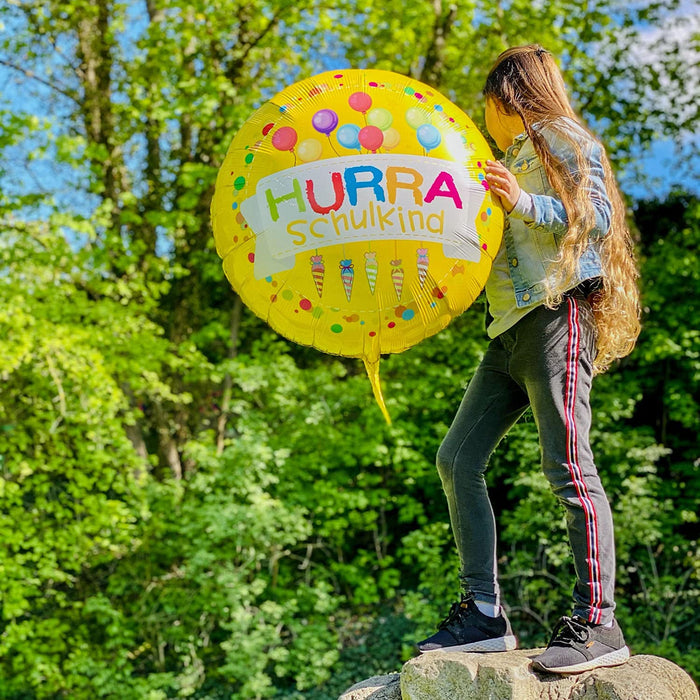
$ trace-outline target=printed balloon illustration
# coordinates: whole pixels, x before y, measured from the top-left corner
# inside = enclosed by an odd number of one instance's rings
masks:
[[[486,159],[494,158],[483,136],[464,112],[429,86],[395,73],[376,70],[343,70],[321,74],[287,87],[255,112],[235,136],[218,175],[211,213],[216,244],[228,280],[247,306],[287,339],[333,354],[362,359],[384,417],[389,420],[379,380],[380,354],[402,352],[444,328],[473,302],[484,286],[501,241],[504,213],[491,197],[484,173]]]

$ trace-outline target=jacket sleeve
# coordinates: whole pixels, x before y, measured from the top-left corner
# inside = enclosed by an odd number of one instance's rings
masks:
[[[521,198],[509,215],[522,219],[527,226],[539,231],[549,231],[559,238],[564,235],[568,227],[568,217],[562,201],[556,196],[534,192],[530,192],[531,205],[527,207],[527,199]],[[592,202],[595,214],[595,223],[589,234],[592,240],[604,237],[610,229],[612,207],[605,188],[601,146],[587,138],[584,147],[587,151],[590,164],[590,177],[586,190]],[[572,147],[562,139],[545,130],[543,134],[552,152],[563,160],[573,172],[575,166],[575,156]]]

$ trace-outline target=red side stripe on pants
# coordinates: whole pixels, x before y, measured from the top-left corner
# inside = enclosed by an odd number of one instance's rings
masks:
[[[567,379],[565,399],[565,417],[567,441],[567,465],[585,516],[587,547],[587,554],[590,594],[590,606],[589,621],[596,624],[601,622],[602,586],[598,550],[598,523],[594,505],[589,495],[579,462],[577,432],[575,413],[580,341],[580,331],[578,307],[575,299],[567,297],[569,335],[567,355]]]

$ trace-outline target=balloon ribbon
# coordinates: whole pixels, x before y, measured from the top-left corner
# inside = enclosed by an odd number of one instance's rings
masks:
[[[379,359],[373,361],[363,358],[366,370],[373,390],[374,396],[387,424],[391,425],[391,419],[385,404],[380,382],[379,371]]]

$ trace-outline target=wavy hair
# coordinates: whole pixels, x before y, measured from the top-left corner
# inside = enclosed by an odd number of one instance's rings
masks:
[[[509,48],[498,57],[487,78],[483,92],[485,98],[497,100],[496,107],[511,115],[516,114],[521,118],[551,185],[561,198],[567,214],[568,229],[560,244],[558,258],[553,261],[548,274],[545,304],[552,309],[560,304],[564,293],[576,285],[579,259],[590,243],[589,235],[595,224],[595,212],[590,193],[590,163],[583,146],[596,144],[600,147],[605,187],[611,206],[610,229],[601,240],[600,249],[602,268],[601,284],[589,298],[593,310],[597,333],[597,353],[593,367],[597,373],[605,371],[613,361],[631,353],[640,332],[640,303],[637,283],[638,273],[632,238],[626,219],[626,209],[604,147],[583,124],[570,105],[562,75],[552,55],[538,44]],[[543,126],[570,144],[575,157],[575,168],[554,156],[549,149],[542,133]],[[577,137],[560,117],[573,119],[583,132]]]

